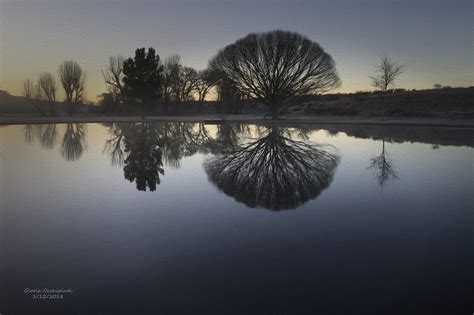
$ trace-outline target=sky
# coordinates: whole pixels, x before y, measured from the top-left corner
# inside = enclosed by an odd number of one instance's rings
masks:
[[[50,72],[57,76],[59,64],[65,60],[76,60],[86,72],[86,98],[95,101],[98,94],[107,91],[100,71],[107,63],[108,57],[114,55],[133,56],[137,47],[154,47],[161,58],[178,53],[184,64],[200,70],[206,68],[208,61],[220,49],[251,32],[261,32],[278,29],[298,32],[319,43],[334,59],[343,85],[333,92],[352,92],[372,89],[369,77],[374,72],[381,55],[386,54],[396,61],[406,66],[405,71],[397,82],[397,87],[412,89],[430,88],[436,83],[453,86],[474,86],[474,1],[443,0],[433,1],[419,0],[379,1],[371,0],[315,0],[311,1],[245,0],[202,1],[196,0],[155,1],[143,0],[0,0],[0,89],[20,96],[23,79],[29,78],[36,80],[41,72]]]

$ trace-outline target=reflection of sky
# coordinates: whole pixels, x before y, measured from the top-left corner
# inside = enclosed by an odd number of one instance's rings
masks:
[[[110,166],[110,160],[102,150],[107,133],[105,127],[91,123],[87,127],[88,150],[77,162],[65,162],[57,149],[43,150],[36,144],[30,145],[23,142],[23,126],[0,127],[1,171],[0,254],[9,274],[9,289],[47,283],[61,287],[73,286],[78,292],[125,285],[128,292],[153,286],[153,294],[165,293],[197,300],[213,287],[200,288],[200,283],[214,283],[223,295],[229,283],[238,283],[240,276],[259,292],[270,292],[264,288],[272,287],[271,294],[278,294],[281,285],[293,287],[304,296],[321,284],[326,292],[328,281],[337,287],[337,282],[359,277],[363,279],[355,291],[366,285],[380,289],[383,296],[390,296],[392,287],[400,295],[405,287],[416,288],[417,284],[414,274],[422,278],[420,292],[425,292],[432,279],[436,282],[436,290],[451,289],[453,284],[461,285],[461,280],[439,286],[445,274],[457,279],[452,270],[462,270],[454,262],[466,260],[468,236],[472,236],[472,197],[473,179],[472,168],[473,148],[444,146],[434,151],[429,144],[386,143],[386,149],[392,158],[400,178],[379,190],[370,170],[366,170],[369,158],[380,153],[382,141],[357,139],[341,133],[332,138],[324,131],[315,131],[310,140],[335,145],[342,157],[332,184],[317,198],[292,211],[273,212],[260,209],[249,209],[219,191],[209,183],[202,167],[204,156],[199,154],[184,158],[179,169],[166,168],[156,192],[139,192],[133,184],[124,179],[122,168]],[[241,298],[236,294],[226,294],[226,299]],[[107,301],[108,296],[104,293],[99,299]],[[189,278],[194,280],[192,286],[187,288]],[[237,276],[235,265],[243,273]],[[286,275],[284,281],[275,274]],[[344,302],[351,303],[349,293]],[[132,303],[133,294],[125,301]],[[114,294],[113,303],[120,301]]]
[[[219,49],[252,31],[263,31],[278,28],[301,32],[322,45],[334,58],[343,82],[342,91],[364,90],[370,88],[369,76],[373,71],[378,56],[385,52],[407,65],[407,71],[400,79],[399,86],[409,88],[429,88],[436,83],[455,86],[466,86],[474,84],[472,63],[473,13],[472,1],[428,1],[422,0],[378,1],[366,0],[329,2],[325,1],[189,1],[93,1],[51,0],[45,1],[3,0],[0,4],[0,88],[8,90],[13,94],[19,94],[22,82],[26,77],[36,78],[43,71],[57,72],[58,64],[67,58],[77,60],[87,71],[87,95],[90,100],[105,89],[100,70],[106,64],[108,56],[119,54],[130,57],[137,47],[154,46],[162,57],[179,52],[184,63],[199,69],[205,68],[209,59]]]

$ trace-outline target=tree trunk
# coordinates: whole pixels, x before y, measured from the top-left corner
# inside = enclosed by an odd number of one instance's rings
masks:
[[[199,102],[199,113],[202,114],[203,112],[204,102],[205,101],[201,100]]]
[[[272,119],[274,120],[278,120],[279,118],[278,113],[279,115],[279,108],[278,104],[272,104],[271,108],[272,110]]]

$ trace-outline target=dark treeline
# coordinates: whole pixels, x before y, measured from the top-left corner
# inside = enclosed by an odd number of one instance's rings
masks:
[[[98,98],[101,109],[97,111],[107,114],[179,114],[191,106],[194,113],[202,113],[206,111],[205,104],[212,90],[215,97],[214,112],[225,114],[239,114],[245,106],[263,105],[273,118],[278,118],[279,113],[288,101],[297,96],[318,94],[326,92],[340,85],[340,80],[337,74],[334,60],[319,44],[297,33],[277,30],[264,33],[251,33],[220,50],[209,62],[207,69],[198,71],[181,63],[179,55],[172,55],[163,59],[154,48],[138,48],[133,57],[112,56],[102,72],[108,92],[101,94]],[[65,61],[60,66],[58,72],[69,114],[88,109],[77,105],[83,102],[85,74],[79,64],[74,61]],[[23,94],[26,98],[48,101],[51,105],[49,110],[37,107],[42,115],[57,115],[58,111],[55,105],[57,86],[54,75],[50,73],[42,73],[36,84],[30,79],[25,79],[23,86]]]
[[[146,48],[137,49],[134,58],[110,57],[108,66],[103,71],[104,79],[109,88],[109,93],[104,93],[99,100],[106,113],[135,112],[139,106],[143,114],[153,113],[168,114],[170,106],[179,115],[183,103],[192,101],[200,114],[204,111],[204,102],[212,88],[217,92],[217,100],[222,104],[226,104],[215,110],[222,113],[240,113],[244,100],[252,100],[267,107],[271,112],[273,118],[278,118],[278,113],[285,101],[295,96],[325,92],[337,86],[340,81],[336,73],[334,60],[318,44],[299,34],[281,31],[274,31],[266,33],[252,33],[219,51],[210,61],[207,69],[200,71],[182,65],[178,55],[173,55],[162,60],[153,48]]]
[[[437,93],[449,99],[441,104],[426,93],[425,97],[408,93],[400,96],[406,90],[395,87],[395,82],[405,71],[406,67],[387,56],[382,56],[374,74],[370,78],[375,91],[349,95],[325,94],[341,84],[334,60],[319,44],[298,33],[277,30],[263,33],[251,33],[218,51],[209,61],[206,69],[198,70],[182,64],[180,56],[176,54],[162,58],[154,48],[138,48],[133,57],[111,56],[102,73],[108,91],[98,96],[98,106],[84,106],[84,84],[86,76],[80,65],[74,61],[63,61],[58,72],[60,84],[64,90],[66,106],[58,105],[56,79],[52,73],[42,73],[36,84],[30,79],[24,80],[23,95],[43,102],[42,106],[36,106],[37,111],[44,115],[73,114],[79,112],[112,115],[148,115],[212,114],[268,113],[273,119],[278,119],[280,114],[296,114],[349,116],[353,115],[396,116],[440,116],[452,97],[460,98],[460,102],[453,105],[447,118],[464,118],[473,116],[469,106],[466,111],[466,104],[472,100],[472,90],[467,94]],[[434,91],[449,90],[449,86],[434,84]],[[462,111],[456,110],[461,105]]]
[[[265,105],[271,112],[273,118],[278,118],[278,113],[285,101],[299,95],[321,93],[336,87],[340,82],[335,69],[335,64],[331,57],[318,44],[299,34],[285,31],[274,31],[265,33],[252,33],[219,51],[210,61],[207,69],[200,71],[181,65],[179,55],[173,55],[162,61],[153,48],[145,49],[137,49],[133,58],[111,57],[108,66],[103,72],[104,79],[109,87],[109,93],[103,94],[100,101],[105,111],[114,113],[135,110],[140,106],[142,114],[155,113],[168,114],[170,106],[173,107],[173,113],[180,113],[182,103],[197,100],[195,106],[201,114],[204,110],[204,103],[209,92],[214,88],[219,102],[226,105],[217,110],[222,113],[240,113],[243,100],[253,100],[257,103]]]

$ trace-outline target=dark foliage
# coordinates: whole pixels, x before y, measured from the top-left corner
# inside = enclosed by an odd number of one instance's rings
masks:
[[[144,48],[136,50],[134,59],[130,58],[124,61],[123,66],[123,72],[124,92],[128,99],[132,101],[147,104],[157,99],[161,96],[161,88],[163,67],[160,62],[160,58],[153,48],[149,48],[147,53]]]

